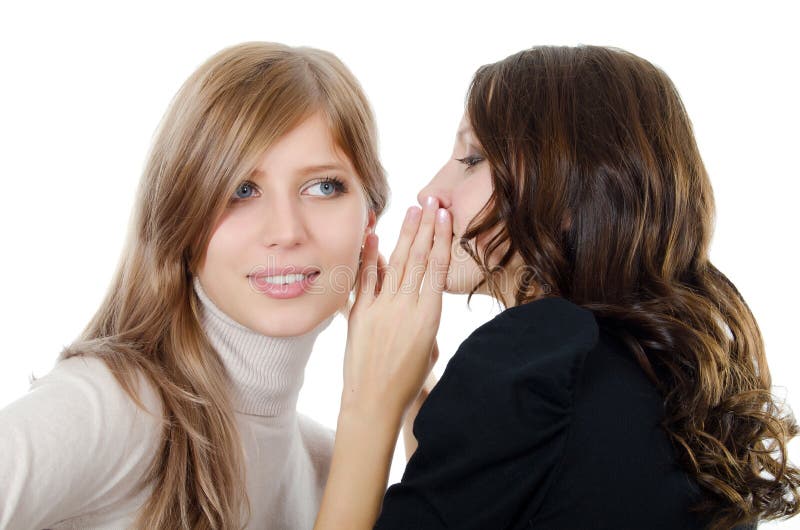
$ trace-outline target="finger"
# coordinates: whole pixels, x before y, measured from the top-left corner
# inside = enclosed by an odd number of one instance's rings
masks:
[[[396,292],[400,280],[403,276],[405,265],[407,261],[409,250],[414,240],[419,224],[421,216],[421,209],[415,206],[411,206],[407,211],[395,249],[390,256],[388,265],[386,270],[386,274],[383,278],[384,281],[389,280],[391,283],[388,290],[382,288],[381,292]]]
[[[377,260],[378,250],[378,238],[377,234],[368,234],[365,240],[362,256],[362,264],[358,279],[357,297],[354,305],[368,303],[375,299],[375,289],[378,273]]]
[[[436,214],[438,207],[438,199],[429,196],[422,213],[422,217],[405,266],[401,287],[402,292],[419,296],[419,292],[425,273],[433,239]]]
[[[421,290],[419,304],[428,308],[437,315],[441,312],[441,304],[442,294],[445,288],[451,255],[452,229],[452,220],[447,209],[439,208],[436,217],[433,247],[430,252],[424,283]]]
[[[387,269],[387,264],[386,260],[382,254],[378,253],[377,264],[377,270],[378,272],[377,276],[376,291],[379,292],[382,290],[383,278],[386,273]]]

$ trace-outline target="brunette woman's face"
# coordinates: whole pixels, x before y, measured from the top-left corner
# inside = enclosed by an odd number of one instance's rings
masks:
[[[459,246],[458,241],[468,225],[485,204],[491,199],[493,187],[489,165],[483,158],[482,148],[474,134],[467,117],[465,115],[460,122],[452,154],[450,158],[433,178],[418,194],[418,201],[422,206],[426,197],[432,195],[438,199],[440,207],[447,209],[452,216],[454,236],[451,251],[451,259],[445,292],[454,293],[469,293],[482,279],[483,275],[475,261]],[[482,255],[485,243],[490,237],[482,233],[477,239],[478,254]],[[476,293],[488,294],[485,283]],[[495,255],[490,256],[490,265]]]
[[[307,333],[345,304],[355,283],[361,247],[367,235],[375,226],[375,213],[369,209],[360,185],[360,180],[349,160],[336,145],[325,117],[317,112],[278,140],[264,153],[250,179],[240,183],[214,230],[198,273],[201,284],[212,301],[231,318],[254,331],[271,336],[291,336]]]

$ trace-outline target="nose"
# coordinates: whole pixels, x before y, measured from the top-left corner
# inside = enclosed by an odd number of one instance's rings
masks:
[[[279,247],[293,247],[305,241],[307,237],[306,221],[299,203],[288,198],[283,198],[278,200],[270,201],[269,211],[264,214],[263,239],[264,244],[270,248]]]
[[[433,196],[437,198],[439,203],[439,207],[449,209],[451,205],[451,196],[449,187],[445,184],[447,179],[443,178],[444,166],[431,180],[427,185],[420,190],[417,196],[417,201],[423,208],[425,204],[425,199],[429,196]]]

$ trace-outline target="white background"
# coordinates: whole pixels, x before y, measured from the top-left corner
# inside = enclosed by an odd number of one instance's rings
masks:
[[[120,253],[136,185],[156,125],[182,81],[208,57],[223,47],[247,40],[267,40],[319,47],[335,52],[358,77],[374,107],[381,135],[381,152],[392,189],[391,203],[378,227],[382,254],[391,253],[403,212],[449,154],[470,77],[477,67],[535,44],[596,44],[623,47],[656,63],[670,75],[684,98],[717,198],[717,221],[712,260],[738,287],[756,315],[764,335],[776,393],[800,411],[796,269],[798,165],[798,18],[785,3],[647,3],[489,2],[365,4],[289,2],[161,3],[52,2],[3,3],[0,11],[0,170],[4,188],[0,198],[0,304],[3,346],[0,356],[0,407],[26,392],[29,374],[44,375],[60,349],[74,339],[98,307]],[[333,428],[336,422],[346,324],[339,316],[317,341],[299,403],[300,410]],[[470,331],[499,311],[487,298],[476,296],[469,311],[464,297],[446,296],[439,342],[442,353],[437,374]],[[390,480],[398,481],[404,467],[399,444]],[[764,526],[800,529],[800,516],[793,521]],[[800,464],[800,443],[791,444],[792,460]]]

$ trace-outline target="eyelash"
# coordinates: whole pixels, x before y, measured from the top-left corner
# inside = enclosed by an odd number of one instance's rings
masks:
[[[333,184],[334,188],[337,193],[326,197],[335,197],[347,193],[347,188],[343,181],[337,177],[325,177],[314,182],[307,187],[309,187],[327,183]],[[246,200],[252,197],[236,197],[235,194],[242,186],[246,185],[253,189],[259,189],[256,185],[250,181],[243,181],[234,192],[234,196],[231,198],[231,202],[237,202]]]
[[[457,161],[467,166],[467,170],[471,168],[484,160],[482,157],[474,155],[471,156],[469,156],[462,158],[456,158],[456,162]]]
[[[347,193],[347,188],[343,181],[337,177],[324,177],[310,185],[313,186],[320,184],[329,183],[333,185],[336,192],[337,192],[337,196],[342,194]]]

